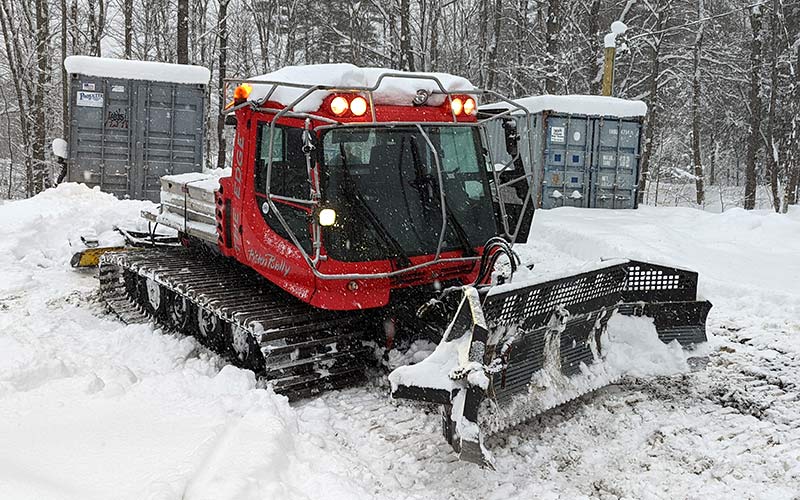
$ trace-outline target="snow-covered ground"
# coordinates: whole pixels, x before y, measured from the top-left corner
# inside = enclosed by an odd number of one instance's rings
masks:
[[[439,415],[423,406],[388,400],[385,380],[290,405],[283,398],[256,386],[252,374],[221,364],[189,338],[162,334],[149,326],[125,326],[104,312],[96,297],[96,278],[70,269],[71,242],[81,234],[101,234],[116,224],[135,225],[146,202],[119,201],[81,186],[66,184],[31,199],[0,204],[0,413],[0,499],[280,499],[441,498],[741,498],[798,499],[800,485],[800,209],[785,215],[734,209],[718,215],[685,208],[644,208],[634,211],[560,209],[537,213],[529,244],[519,248],[525,260],[538,264],[534,271],[544,273],[598,259],[625,256],[677,264],[700,271],[700,293],[714,303],[708,326],[716,349],[705,372],[648,379],[633,378],[551,412],[488,443],[496,456],[497,473],[457,461],[439,434]]]

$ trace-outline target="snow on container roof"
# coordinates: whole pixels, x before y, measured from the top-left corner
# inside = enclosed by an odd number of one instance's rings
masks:
[[[273,72],[251,78],[247,81],[259,80],[303,85],[307,86],[322,85],[345,89],[354,88],[370,88],[375,86],[380,76],[387,73],[414,76],[419,78],[384,78],[381,82],[380,87],[372,92],[375,104],[400,105],[410,105],[419,88],[431,92],[440,92],[439,86],[431,77],[438,79],[446,91],[473,90],[474,86],[465,78],[443,73],[412,73],[382,68],[360,67],[345,63],[335,63],[298,66],[288,66]],[[309,89],[288,86],[278,87],[268,99],[287,106]],[[298,112],[309,112],[318,110],[324,100],[332,91],[314,91],[293,109]],[[259,101],[266,97],[273,86],[254,84],[248,100]],[[445,98],[441,95],[431,95],[427,104],[436,106],[442,104]]]
[[[647,112],[647,105],[641,100],[629,100],[613,97],[589,95],[540,95],[512,100],[532,113],[537,113],[543,111],[551,111],[570,114],[622,117],[644,117]],[[500,102],[481,106],[480,110],[504,110],[511,107],[508,103]]]
[[[68,73],[102,77],[125,79],[157,81],[184,84],[208,84],[211,76],[209,69],[201,66],[164,63],[158,62],[105,58],[86,56],[70,56],[64,59],[64,66]]]

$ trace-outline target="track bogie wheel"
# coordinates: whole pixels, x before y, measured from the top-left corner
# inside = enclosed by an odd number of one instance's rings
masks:
[[[165,318],[169,326],[182,333],[187,334],[191,333],[189,330],[192,323],[192,306],[189,300],[184,297],[173,292],[169,291],[166,295],[165,314]]]
[[[226,345],[225,338],[225,322],[218,316],[212,312],[198,306],[196,315],[197,325],[197,336],[200,341],[215,351],[221,353],[225,353],[224,349]]]
[[[157,321],[163,320],[164,315],[166,308],[166,289],[150,278],[138,276],[138,280],[136,292],[137,294],[137,301],[147,314]]]
[[[263,356],[257,343],[250,333],[238,326],[234,325],[231,329],[231,342],[232,354],[238,366],[258,372],[263,370],[265,364]]]

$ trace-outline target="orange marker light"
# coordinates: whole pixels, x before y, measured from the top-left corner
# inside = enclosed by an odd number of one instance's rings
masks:
[[[339,116],[345,113],[349,106],[348,102],[345,98],[341,96],[337,96],[331,101],[330,106],[331,112],[335,115]]]
[[[472,98],[467,98],[464,102],[463,106],[463,110],[466,115],[472,115],[474,112],[476,108],[476,104],[474,99]]]
[[[247,83],[243,83],[236,87],[233,95],[234,99],[234,103],[239,104],[247,100],[253,89],[251,85]]]
[[[367,101],[362,97],[358,96],[351,101],[350,106],[350,110],[354,116],[361,116],[365,114],[367,110]]]
[[[451,108],[453,112],[455,115],[459,115],[462,113],[463,107],[463,102],[460,98],[456,98],[451,100]]]

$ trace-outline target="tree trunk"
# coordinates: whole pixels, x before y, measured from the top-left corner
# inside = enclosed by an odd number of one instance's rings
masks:
[[[67,45],[68,33],[67,29],[68,9],[66,0],[60,0],[60,12],[61,16],[60,25],[60,44],[61,62],[60,66],[62,99],[62,137],[67,141],[69,137],[69,120],[68,115],[69,93],[69,87],[68,74],[63,63],[67,56]]]
[[[778,0],[773,0],[773,5],[770,15],[770,42],[769,46],[770,80],[770,94],[767,115],[767,122],[765,140],[765,147],[766,169],[769,180],[774,209],[777,213],[781,213],[781,197],[779,191],[779,153],[774,134],[776,107],[779,81],[778,76],[779,52],[778,45],[779,41],[778,12],[779,7]]]
[[[26,180],[26,193],[29,197],[33,191],[33,165],[31,160],[30,151],[31,138],[29,120],[27,95],[23,88],[22,66],[24,62],[19,45],[12,42],[11,32],[14,28],[12,21],[14,17],[12,9],[7,0],[0,0],[0,28],[2,28],[4,48],[6,53],[6,58],[14,86],[19,112],[19,122],[23,145],[22,150],[25,164]]]
[[[750,86],[748,99],[751,117],[748,131],[745,173],[745,185],[744,208],[750,210],[755,209],[756,191],[756,156],[759,150],[761,127],[761,100],[760,93],[761,89],[762,37],[762,19],[761,4],[750,7],[750,21],[752,33],[750,60]]]
[[[218,143],[217,168],[224,168],[226,159],[225,126],[225,117],[222,113],[225,103],[224,81],[226,77],[228,41],[227,20],[227,9],[230,0],[219,0],[218,26],[219,46],[218,91],[219,95],[218,102],[217,137]]]
[[[430,24],[430,50],[429,48],[430,56],[429,58],[430,62],[430,71],[438,71],[439,47],[439,27],[441,15],[441,4],[436,0],[431,7],[432,11],[432,18]]]
[[[518,9],[518,13],[516,36],[513,44],[516,55],[516,66],[513,71],[514,77],[514,81],[513,92],[514,96],[522,96],[526,89],[524,79],[526,72],[523,67],[524,53],[525,52],[523,43],[526,35],[526,26],[528,22],[527,14],[528,12],[528,0],[519,0]]]
[[[124,54],[126,59],[132,59],[132,24],[133,4],[133,0],[124,0],[123,8],[124,26]]]
[[[712,130],[710,141],[711,143],[711,149],[709,161],[709,185],[717,185],[716,174],[717,176],[716,167],[716,163],[718,152],[718,146],[713,129]]]
[[[705,200],[704,185],[704,176],[700,145],[700,97],[701,92],[700,75],[700,65],[703,34],[703,23],[701,22],[696,35],[694,44],[693,57],[692,98],[692,154],[696,187],[696,201],[698,205],[702,206]],[[703,20],[704,14],[703,0],[698,0],[698,18]]]
[[[789,155],[787,162],[788,179],[784,189],[784,197],[783,212],[788,211],[788,206],[798,204],[798,189],[800,186],[800,43],[795,45],[794,80],[792,83],[792,91],[789,95],[794,97],[790,100],[793,111],[792,118],[791,132],[790,136],[791,140],[788,147]]]
[[[411,42],[411,33],[410,29],[411,25],[410,0],[400,0],[400,69],[406,71],[414,71],[414,60]]]
[[[45,99],[49,78],[49,25],[47,0],[36,0],[36,52],[37,70],[36,85],[34,90],[33,113],[33,140],[31,149],[34,174],[32,195],[39,194],[46,186],[46,173],[45,152],[46,130]]]
[[[90,55],[98,57],[102,55],[101,42],[103,35],[105,24],[105,0],[91,0],[88,2],[89,12],[89,16],[88,20],[89,24],[89,41]]]
[[[589,95],[600,95],[602,77],[602,58],[597,55],[602,55],[602,51],[598,52],[602,39],[599,26],[601,0],[593,0],[590,7],[588,32],[590,43],[589,52],[591,55],[588,74],[589,79]]]
[[[177,0],[177,60],[178,64],[189,64],[188,34],[188,15],[189,9],[188,0]]]
[[[558,67],[557,62],[559,46],[558,40],[558,36],[560,29],[560,0],[548,0],[547,4],[546,33],[547,38],[546,43],[546,54],[547,62],[545,66],[546,71],[545,84],[545,94],[556,94],[558,81],[557,76]]]
[[[643,203],[648,179],[650,163],[654,146],[653,142],[657,121],[658,95],[658,77],[660,73],[660,55],[661,41],[660,39],[654,44],[651,70],[650,75],[650,86],[648,94],[648,113],[645,132],[645,136],[643,152],[640,161],[640,174],[638,188],[638,203]],[[659,12],[657,25],[658,29],[662,26],[663,12]]]
[[[79,34],[78,17],[78,0],[72,0],[70,8],[70,18],[71,40],[71,53],[76,54],[77,50],[78,38]]]
[[[498,54],[500,41],[502,10],[502,0],[495,0],[493,12],[493,24],[492,43],[489,49],[488,60],[488,73],[486,87],[489,89],[493,89],[496,81],[498,68]]]

